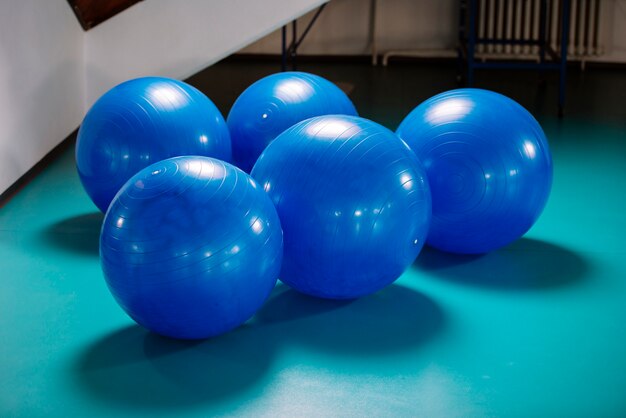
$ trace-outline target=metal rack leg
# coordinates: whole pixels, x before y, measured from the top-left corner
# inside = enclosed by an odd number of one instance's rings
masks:
[[[461,85],[463,81],[464,67],[464,60],[465,34],[465,30],[467,10],[467,0],[460,0],[458,36],[457,59],[457,83]]]
[[[372,65],[376,66],[378,62],[377,38],[377,30],[376,26],[377,20],[377,0],[370,0],[370,5],[369,28],[369,40],[371,48],[371,57]]]
[[[282,37],[281,52],[281,71],[283,72],[287,71],[287,57],[286,36],[286,29],[287,31],[286,25],[282,27],[281,32]]]
[[[319,7],[317,11],[298,40],[297,35],[297,21],[295,20],[291,21],[292,29],[292,40],[288,48],[287,45],[287,25],[283,25],[281,32],[282,37],[281,42],[281,71],[287,71],[288,54],[292,69],[294,72],[297,68],[297,49],[303,41],[325,7],[328,4],[326,3]]]
[[[547,0],[541,0],[540,6],[539,27],[539,45],[540,65],[545,63],[547,36],[546,37],[547,14]]]
[[[297,21],[293,19],[292,24],[292,41],[293,39],[292,45],[290,49],[291,53],[290,57],[291,59],[291,68],[294,72],[297,68],[297,49],[299,44],[300,43],[296,42],[297,38]]]
[[[562,7],[562,23],[561,27],[562,31],[561,35],[560,56],[559,93],[558,112],[559,118],[564,115],[566,82],[567,58],[567,51],[569,35],[570,17],[571,4],[570,0],[564,0]]]
[[[467,61],[468,68],[467,77],[467,86],[470,87],[473,85],[474,77],[474,59],[476,39],[476,28],[475,26],[477,10],[477,0],[469,0],[469,21],[468,30]]]

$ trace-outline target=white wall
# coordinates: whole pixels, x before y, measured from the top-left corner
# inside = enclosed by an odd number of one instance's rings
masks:
[[[0,0],[0,193],[4,191],[74,130],[78,127],[89,106],[103,93],[114,85],[133,77],[155,75],[185,78],[239,49],[326,1],[322,0],[149,0],[136,5],[85,33],[81,28],[66,0]]]
[[[605,5],[605,14],[611,16],[606,20],[612,19],[611,24],[606,29],[605,34],[605,38],[609,40],[607,43],[607,50],[605,56],[600,58],[599,60],[611,62],[626,62],[626,0],[605,0],[603,4]]]
[[[82,30],[66,0],[3,0],[0,4],[0,192],[4,191],[77,127],[83,115],[83,104],[84,86]]]
[[[85,59],[87,83],[86,105],[91,105],[100,95],[113,86],[127,79],[147,75],[156,75],[183,78],[187,77],[230,54],[326,1],[322,0],[187,0],[183,1],[163,0],[151,0],[139,3],[86,33],[85,42]]]

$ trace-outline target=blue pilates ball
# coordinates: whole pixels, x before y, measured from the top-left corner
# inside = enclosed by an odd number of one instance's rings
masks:
[[[139,324],[158,334],[181,339],[199,339],[222,334],[240,325],[253,315],[266,299],[276,283],[282,260],[282,232],[275,208],[265,192],[250,176],[229,164],[212,158],[187,156],[167,159],[149,166],[132,177],[119,191],[105,215],[100,238],[101,264],[108,287],[120,306]]]
[[[260,155],[270,142],[285,130],[296,123],[315,116],[335,114],[357,115],[356,109],[345,93],[334,84],[319,76],[302,72],[284,72],[268,76],[252,84],[240,95],[233,105],[227,118],[227,123],[231,133],[234,164],[249,173]]]
[[[439,94],[427,100],[415,108],[398,127],[397,133],[413,150],[425,167],[432,194],[433,218],[427,242],[430,246],[453,253],[485,253],[509,244],[527,232],[539,217],[547,202],[551,189],[553,173],[552,160],[546,137],[539,123],[518,103],[498,93],[479,89],[458,89]]]
[[[430,192],[423,168],[414,154],[394,133],[374,122],[355,116],[330,115],[312,118],[296,124],[277,137],[262,154],[250,174],[268,193],[276,206],[284,233],[284,256],[280,280],[303,293],[323,298],[344,299],[355,298],[376,292],[396,280],[418,255],[425,241],[431,214]]]
[[[78,133],[75,156],[80,179],[87,193],[98,208],[104,213],[119,189],[130,177],[148,165],[170,157],[185,155],[196,155],[213,157],[228,161],[231,157],[230,137],[226,123],[219,111],[209,98],[191,85],[173,79],[158,77],[145,77],[127,81],[111,89],[95,102],[85,117]]]

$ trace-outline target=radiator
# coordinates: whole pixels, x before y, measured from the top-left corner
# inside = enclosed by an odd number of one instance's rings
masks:
[[[521,41],[540,40],[541,16],[541,0],[476,0],[478,8],[477,23],[477,38]],[[601,28],[606,20],[611,18],[601,10],[602,0],[571,0],[570,29],[568,41],[568,58],[584,61],[586,58],[602,55],[604,51]],[[476,54],[479,59],[494,58],[516,58],[525,59],[537,57],[537,46],[530,45],[492,44],[478,44]],[[559,18],[562,6],[562,0],[546,0],[546,40],[553,50],[560,51],[561,31]]]

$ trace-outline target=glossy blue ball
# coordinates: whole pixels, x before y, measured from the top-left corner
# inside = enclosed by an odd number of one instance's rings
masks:
[[[105,93],[91,108],[85,117],[79,131],[76,146],[76,164],[82,184],[95,205],[104,213],[119,189],[130,177],[148,165],[167,158],[184,155],[196,155],[213,157],[228,161],[231,157],[230,137],[226,123],[216,106],[200,91],[181,81],[158,77],[144,77],[124,82]]]
[[[121,189],[111,204],[104,218],[100,241],[101,264],[108,287],[120,306],[139,324],[161,335],[184,339],[206,338],[227,332],[250,318],[266,299],[276,283],[282,259],[282,233],[275,208],[266,193],[247,174],[227,163],[207,157],[176,157],[153,164],[133,176]]]
[[[428,238],[428,245],[445,251],[457,253],[485,253],[511,243],[526,233],[538,218],[547,202],[552,182],[552,161],[546,137],[538,122],[521,106],[509,98],[491,91],[476,89],[459,89],[436,95],[416,107],[398,127],[397,133],[413,150],[425,166],[432,193],[433,218]]]
[[[319,76],[302,72],[284,72],[271,75],[259,80],[247,88],[234,103],[227,118],[227,123],[231,133],[234,164],[249,173],[257,159],[270,142],[285,130],[296,123],[315,116],[335,114],[357,115],[356,109],[346,94],[334,84]]]
[[[318,297],[338,299],[355,298],[375,292],[396,280],[418,255],[425,241],[431,213],[431,203],[428,185],[423,168],[414,154],[394,133],[372,121],[352,116],[330,115],[312,118],[295,125],[277,137],[262,154],[255,165],[251,174],[268,193],[276,206],[284,233],[284,256],[280,280],[301,292]]]

